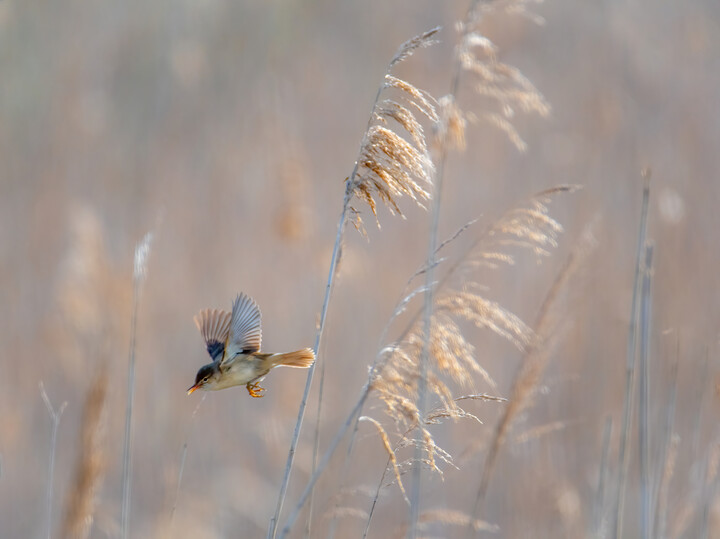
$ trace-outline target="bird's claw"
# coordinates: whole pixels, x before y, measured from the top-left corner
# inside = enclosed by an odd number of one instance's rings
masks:
[[[250,396],[255,398],[259,398],[263,397],[262,392],[264,392],[266,388],[263,388],[256,383],[255,384],[247,383],[246,387]]]

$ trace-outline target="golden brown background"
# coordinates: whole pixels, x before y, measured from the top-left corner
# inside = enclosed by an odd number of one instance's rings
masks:
[[[190,397],[184,393],[207,356],[191,318],[201,307],[227,307],[241,289],[255,298],[263,310],[264,350],[283,351],[313,345],[345,179],[352,169],[372,101],[387,64],[400,42],[442,24],[441,43],[418,54],[397,70],[405,78],[439,96],[449,91],[454,25],[468,7],[464,2],[412,1],[79,1],[1,0],[0,5],[0,306],[0,536],[45,537],[51,420],[40,394],[40,380],[55,407],[67,400],[58,431],[51,529],[57,534],[73,489],[85,396],[102,363],[107,363],[109,382],[102,441],[103,474],[91,537],[117,537],[121,500],[122,449],[129,348],[134,246],[147,231],[155,231],[137,321],[131,537],[263,537],[274,508],[305,377],[302,371],[281,368],[266,379],[266,398],[250,399],[243,388]],[[485,23],[486,33],[502,48],[501,59],[519,67],[553,105],[550,118],[518,117],[516,124],[529,149],[521,155],[496,128],[480,124],[468,131],[468,151],[448,162],[439,236],[445,237],[472,218],[491,219],[516,201],[559,183],[581,184],[582,191],[556,198],[550,213],[566,226],[558,250],[540,264],[530,255],[520,256],[517,267],[485,275],[489,296],[530,322],[563,260],[589,221],[596,219],[597,248],[567,301],[568,329],[552,358],[532,408],[517,422],[491,482],[484,519],[500,526],[501,537],[589,537],[597,528],[597,486],[606,418],[614,420],[609,460],[616,461],[625,379],[625,356],[640,208],[642,166],[653,168],[648,236],[655,241],[651,393],[653,467],[658,471],[672,362],[679,356],[678,396],[674,430],[680,438],[667,515],[670,537],[720,534],[720,510],[713,467],[720,442],[717,417],[720,227],[720,4],[714,1],[548,2],[532,8],[547,24],[498,15]],[[359,394],[383,328],[406,281],[425,258],[430,214],[406,204],[407,221],[380,211],[381,231],[367,215],[369,242],[349,229],[321,352],[326,371],[320,445],[322,451]],[[437,442],[456,457],[456,466],[426,481],[423,502],[427,507],[471,511],[482,461],[482,447],[501,408],[495,403],[475,403],[469,409],[486,423],[453,423],[436,430]],[[521,354],[489,331],[470,333],[482,362],[506,395]],[[362,426],[347,485],[374,489],[387,458],[372,426]],[[316,377],[286,507],[292,507],[309,474],[318,381]],[[404,524],[407,510],[394,485],[384,490],[370,536],[389,537]],[[341,459],[336,459],[318,485],[312,536],[323,536],[335,503]],[[624,535],[638,534],[637,446],[633,438]],[[349,513],[339,520],[338,537],[358,537],[365,522]],[[362,492],[343,497],[339,505],[367,510],[370,501]],[[458,103],[468,111],[478,103],[462,85]],[[463,536],[463,528],[437,527],[434,535]],[[546,434],[522,438],[537,427],[553,426]],[[185,443],[187,448],[180,488],[177,481]],[[382,409],[374,402],[367,411],[382,419]],[[305,516],[294,530],[301,537]]]

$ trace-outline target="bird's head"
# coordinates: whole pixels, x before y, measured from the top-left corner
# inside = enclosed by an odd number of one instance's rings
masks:
[[[198,389],[207,390],[211,390],[219,379],[220,375],[219,369],[216,363],[211,363],[200,368],[196,375],[195,384],[188,389],[187,394],[189,395]]]

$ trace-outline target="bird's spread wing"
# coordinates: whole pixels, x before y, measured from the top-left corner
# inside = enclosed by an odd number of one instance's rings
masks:
[[[195,323],[201,333],[206,344],[207,350],[213,361],[219,361],[223,356],[230,331],[231,313],[223,310],[213,309],[204,309],[197,314],[194,318]]]
[[[259,308],[253,299],[242,293],[234,301],[233,306],[229,334],[225,348],[225,353],[221,362],[221,365],[233,358],[240,353],[251,353],[260,351],[261,341],[261,313]]]

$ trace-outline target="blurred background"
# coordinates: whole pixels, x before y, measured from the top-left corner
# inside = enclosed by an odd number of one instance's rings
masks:
[[[399,43],[441,24],[440,44],[415,54],[397,73],[437,97],[449,92],[456,22],[467,11],[467,2],[419,0],[354,2],[313,0],[64,2],[1,0],[0,5],[0,306],[0,535],[6,538],[58,535],[79,487],[76,472],[88,446],[95,447],[93,538],[119,536],[134,247],[148,231],[154,234],[138,310],[130,536],[135,537],[263,537],[276,500],[306,375],[302,370],[280,369],[267,378],[265,399],[250,399],[244,388],[185,396],[207,354],[191,318],[201,307],[228,308],[239,290],[254,297],[263,311],[263,350],[284,351],[313,345],[342,197],[378,85]],[[521,69],[553,106],[548,119],[518,116],[514,123],[529,147],[520,154],[501,131],[481,123],[468,129],[466,153],[452,155],[447,168],[440,229],[442,239],[473,218],[489,223],[513,204],[560,183],[581,184],[582,191],[555,198],[549,212],[566,228],[557,249],[540,263],[530,254],[520,255],[515,267],[482,274],[487,296],[531,322],[556,274],[588,223],[595,221],[596,248],[565,302],[569,326],[555,350],[532,406],[516,423],[489,487],[485,518],[505,537],[580,537],[598,531],[598,488],[606,423],[612,424],[607,459],[615,470],[625,383],[625,360],[644,166],[652,169],[648,235],[655,243],[651,353],[651,426],[654,470],[661,470],[672,365],[678,363],[675,427],[677,455],[667,510],[668,536],[720,536],[720,515],[715,478],[720,446],[718,376],[720,181],[720,3],[712,2],[637,1],[550,2],[530,7],[546,24],[500,14],[487,20],[482,29],[501,48],[500,59]],[[319,440],[321,453],[358,396],[384,327],[407,280],[426,257],[429,213],[405,203],[405,221],[379,210],[380,231],[363,205],[368,241],[349,228],[320,354],[326,368]],[[476,402],[466,408],[484,421],[443,425],[435,439],[457,459],[442,477],[427,475],[422,498],[425,508],[471,512],[487,442],[502,409],[500,404]],[[336,505],[348,509],[338,518],[338,537],[357,537],[387,459],[373,426],[362,426],[344,490],[338,495],[342,458],[335,458],[315,491],[311,536],[324,536]],[[493,333],[467,330],[481,362],[499,384],[495,393],[506,396],[522,354]],[[310,473],[319,379],[316,375],[286,505],[292,508]],[[408,512],[396,485],[383,491],[369,536],[402,535]],[[83,442],[84,402],[104,370],[108,379],[105,406],[90,445]],[[624,536],[638,535],[639,510],[637,446],[632,438]],[[67,403],[58,422],[50,515],[47,504],[53,421],[41,396],[40,381],[55,409]],[[472,112],[479,102],[461,83],[459,105]],[[434,526],[429,535],[464,536],[463,527]],[[380,406],[371,401],[367,412],[388,424]],[[302,537],[306,513],[293,531]],[[479,379],[476,390],[491,392]]]

